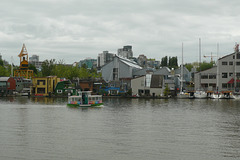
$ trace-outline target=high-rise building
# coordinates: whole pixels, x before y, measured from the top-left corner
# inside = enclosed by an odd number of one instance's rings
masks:
[[[98,56],[97,63],[97,67],[101,67],[106,64],[112,61],[115,55],[116,54],[110,53],[107,51],[103,51],[103,53],[100,53]]]
[[[133,55],[132,46],[128,45],[129,46],[125,46],[122,48],[118,49],[118,56],[125,57],[123,58],[128,58],[128,59],[133,57]]]
[[[37,69],[40,69],[42,65],[43,62],[41,61],[39,61],[39,56],[37,55],[32,55],[32,57],[29,57],[29,64],[33,64]]]

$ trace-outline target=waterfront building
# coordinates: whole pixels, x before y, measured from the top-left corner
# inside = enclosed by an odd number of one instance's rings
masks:
[[[16,82],[13,77],[0,77],[0,95],[2,96],[13,95],[13,94],[16,89]]]
[[[117,53],[118,51],[118,56],[119,56],[129,59],[133,57],[133,55],[132,46],[128,45],[126,46],[125,46],[122,48],[118,49],[118,50]]]
[[[211,91],[235,91],[239,92],[240,86],[240,53],[239,52],[230,54],[218,59],[217,66],[215,66],[207,70],[195,73],[194,77],[195,89],[199,88],[199,86],[200,86],[206,90]]]
[[[18,95],[25,96],[29,96],[30,94],[30,89],[32,84],[32,80],[31,79],[27,79],[22,77],[14,77],[14,78],[16,82],[16,91]]]
[[[143,68],[140,66],[135,62],[125,58],[117,56],[115,56],[113,60],[109,63],[103,66],[102,69],[102,78],[107,82],[114,81],[118,81],[122,78],[133,78],[134,72]]]
[[[164,67],[160,68],[156,70],[155,70],[153,74],[156,75],[162,75],[164,80],[164,88],[167,87],[169,88],[172,95],[175,95],[176,88],[175,79],[174,70],[171,70],[167,67]]]
[[[164,77],[163,75],[159,75],[147,74],[145,76],[141,76],[133,79],[131,81],[132,92],[132,96],[153,96],[153,97],[157,96],[161,96],[163,95],[164,81]]]
[[[76,95],[77,90],[76,89],[74,86],[74,84],[72,84],[70,80],[60,80],[57,84],[55,88],[55,95],[60,96]]]
[[[107,83],[109,83],[108,87],[118,87],[120,93],[120,91],[127,92],[127,90],[131,88],[131,80],[133,77],[135,72],[142,69],[143,68],[136,63],[136,62],[129,59],[123,58],[124,57],[115,56],[112,62],[110,62],[102,67],[102,76],[103,80]]]
[[[32,79],[31,94],[33,96],[51,96],[52,93],[55,93],[55,89],[56,85],[60,80],[61,79],[56,77],[58,76],[49,76],[47,77],[40,77],[34,78]]]
[[[107,51],[103,51],[103,53],[98,54],[97,65],[98,68],[101,67],[106,64],[112,61],[115,55],[116,54],[110,53]]]

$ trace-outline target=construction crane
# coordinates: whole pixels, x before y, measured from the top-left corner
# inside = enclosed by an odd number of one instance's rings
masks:
[[[211,51],[211,55],[205,55],[203,56],[204,58],[211,57],[211,62],[213,62],[213,57],[217,57],[217,55],[213,55]]]

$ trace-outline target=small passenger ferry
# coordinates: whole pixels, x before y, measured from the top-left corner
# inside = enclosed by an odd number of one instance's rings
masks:
[[[72,107],[94,107],[103,105],[102,99],[102,95],[91,95],[91,91],[80,91],[82,92],[78,92],[78,95],[70,96],[68,97],[68,101],[67,106]]]

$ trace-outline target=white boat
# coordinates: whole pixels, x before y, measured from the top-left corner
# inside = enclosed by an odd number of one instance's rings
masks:
[[[181,93],[177,94],[177,98],[182,99],[188,99],[190,97],[189,93],[183,92],[179,92]]]
[[[221,92],[217,93],[213,93],[211,96],[212,99],[235,99],[235,96],[231,93],[233,92]]]
[[[200,90],[197,90],[196,92],[195,90],[194,97],[198,99],[203,99],[208,98],[208,94],[204,91]]]
[[[212,93],[210,98],[213,99],[224,99],[224,95],[221,93]]]
[[[102,99],[102,95],[91,95],[91,91],[80,91],[82,92],[78,92],[78,95],[70,96],[68,97],[68,101],[67,106],[72,107],[95,107],[103,105]]]

